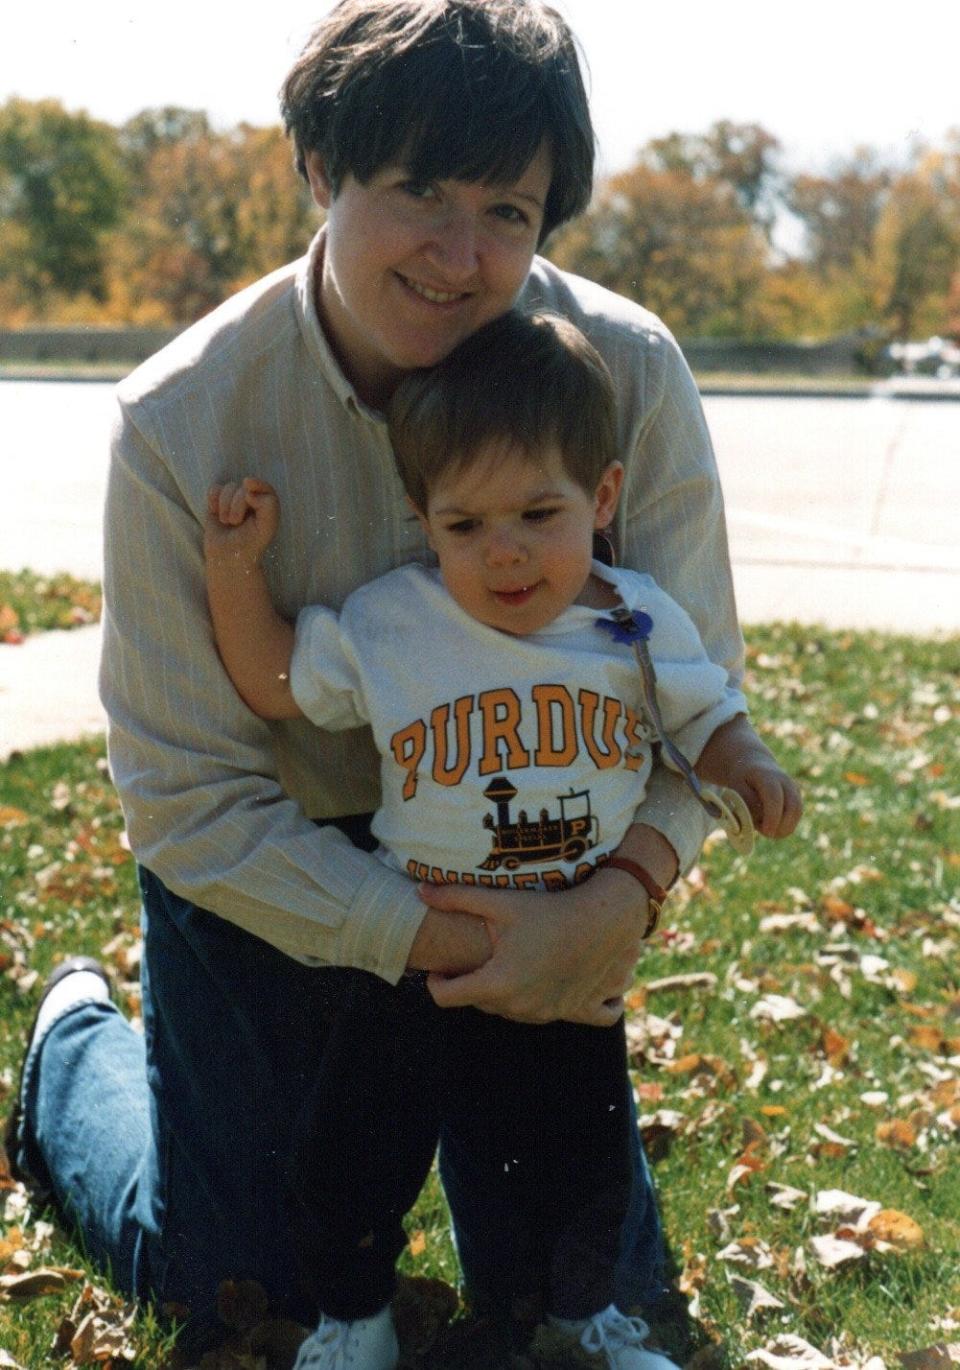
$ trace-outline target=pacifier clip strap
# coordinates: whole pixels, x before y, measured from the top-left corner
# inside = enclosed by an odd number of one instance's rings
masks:
[[[727,787],[704,786],[686,758],[666,732],[656,694],[656,674],[649,648],[649,636],[653,626],[651,617],[642,610],[631,611],[623,603],[611,612],[611,618],[598,620],[597,625],[611,632],[614,641],[629,644],[632,648],[640,671],[644,706],[661,746],[707,814],[723,829],[735,850],[746,856],[752,851],[755,839],[752,817],[742,797],[735,791]]]

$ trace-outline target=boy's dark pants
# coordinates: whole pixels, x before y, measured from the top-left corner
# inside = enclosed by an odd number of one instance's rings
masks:
[[[236,927],[170,893],[155,876],[142,871],[144,913],[143,1038],[110,1005],[79,1007],[58,1021],[27,1065],[22,1163],[51,1188],[82,1230],[88,1250],[129,1292],[190,1308],[186,1345],[202,1346],[216,1325],[216,1290],[223,1279],[257,1279],[280,1311],[310,1326],[320,1309],[345,1319],[374,1312],[392,1297],[395,1261],[405,1241],[402,1223],[427,1175],[438,1143],[467,1289],[478,1306],[502,1305],[518,1294],[538,1291],[559,1315],[586,1316],[611,1302],[650,1303],[661,1294],[662,1240],[650,1178],[641,1153],[625,1067],[623,1030],[517,1025],[469,1010],[438,1011],[418,975],[393,986],[363,971],[306,968]]]

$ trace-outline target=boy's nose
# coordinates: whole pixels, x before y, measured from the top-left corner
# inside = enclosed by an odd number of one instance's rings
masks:
[[[487,543],[486,554],[488,563],[493,566],[516,564],[526,560],[526,553],[523,543],[515,534],[505,531],[492,533]]]

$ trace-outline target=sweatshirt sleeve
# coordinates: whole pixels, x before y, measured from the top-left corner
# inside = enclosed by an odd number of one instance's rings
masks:
[[[665,595],[658,592],[651,605],[654,626],[651,638],[651,652],[657,680],[657,700],[666,733],[691,764],[695,765],[708,740],[717,729],[736,716],[748,712],[743,692],[729,684],[727,672],[708,658],[692,619]],[[665,753],[663,759],[666,765],[673,766]]]
[[[217,656],[206,606],[201,525],[162,456],[162,439],[135,409],[121,414],[115,429],[105,517],[104,644],[100,677],[101,697],[108,713],[110,762],[135,856],[174,891],[308,964],[359,966],[395,983],[426,910],[410,882],[352,845],[334,826],[317,827],[284,792],[278,778],[270,725],[256,718],[236,694]]]
[[[366,707],[356,658],[342,624],[342,616],[323,606],[312,606],[301,611],[296,622],[295,641],[290,670],[290,687],[297,705],[315,726],[334,731],[356,727],[370,721],[370,715]]]

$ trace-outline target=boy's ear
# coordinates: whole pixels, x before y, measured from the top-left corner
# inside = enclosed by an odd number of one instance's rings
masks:
[[[333,196],[323,160],[319,152],[315,150],[309,150],[304,152],[304,161],[312,197],[319,208],[327,210],[332,202]]]
[[[594,529],[603,529],[609,526],[613,519],[622,489],[624,470],[622,462],[614,460],[604,471],[598,484],[595,496],[595,514]]]
[[[429,522],[426,515],[415,503],[409,496],[405,496],[409,509],[414,513],[420,524],[427,538],[428,544],[433,551],[436,551],[431,532]]]

